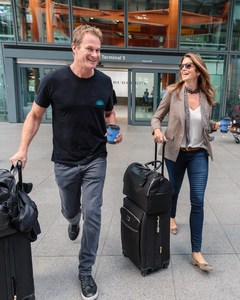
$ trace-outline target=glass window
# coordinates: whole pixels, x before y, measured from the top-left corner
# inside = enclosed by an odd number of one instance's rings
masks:
[[[4,74],[3,64],[2,57],[2,53],[1,49],[2,49],[0,46],[0,121],[6,121],[7,119],[7,114],[6,99],[6,95]]]
[[[228,84],[229,82],[228,90],[226,106],[226,114],[229,116],[234,108],[235,106],[239,106],[240,109],[240,55],[231,58],[231,61],[229,69],[229,79]]]
[[[135,95],[136,93],[135,100],[135,120],[138,121],[148,121],[150,120],[153,113],[153,100],[154,78],[154,73],[140,72],[136,72],[135,82],[136,86],[135,91],[136,89]]]
[[[140,47],[163,48],[177,48],[178,17],[179,5],[179,1],[170,0],[164,1],[151,1],[147,0],[145,1],[140,0],[136,1],[128,1],[128,46]]]
[[[31,108],[37,92],[40,80],[39,68],[30,68],[32,67],[27,68],[23,67],[24,68],[20,68],[20,73],[21,91],[22,111],[22,119],[24,120],[26,117]]]
[[[51,71],[55,70],[55,68],[53,67],[27,67],[21,66],[20,69],[20,79],[19,77],[21,87],[20,91],[21,107],[22,113],[21,117],[22,121],[25,120],[26,117],[32,106],[32,104],[36,97],[40,82],[41,78],[47,74]],[[52,117],[52,110],[50,105],[46,110],[46,112],[43,119],[43,122],[51,121]]]
[[[201,55],[203,59],[206,64],[208,71],[210,75],[211,82],[215,88],[216,93],[215,96],[215,101],[216,105],[214,106],[212,114],[212,118],[215,120],[219,120],[221,116],[221,113],[220,108],[222,107],[223,103],[223,99],[224,89],[223,91],[224,85],[224,74],[226,57],[222,55]]]
[[[102,45],[124,46],[124,0],[118,1],[99,1],[101,0],[85,1],[73,0],[73,24],[74,28],[82,24],[88,24],[100,28],[103,33],[103,40]]]
[[[0,4],[0,40],[5,40],[5,41],[14,39],[13,28],[13,21],[12,12],[11,1],[1,1]]]
[[[235,0],[234,11],[233,9],[234,14],[233,19],[233,27],[232,44],[232,50],[235,50],[240,51],[240,2],[239,0]]]
[[[51,121],[52,119],[52,109],[51,104],[46,110],[45,116],[45,120],[47,121]],[[53,67],[44,67],[43,70],[43,76],[47,75],[50,72],[56,69]]]
[[[17,0],[17,15],[18,37],[20,41],[26,41],[46,43],[65,44],[70,44],[70,34],[69,17],[68,0],[54,0],[56,1],[49,0],[43,1],[37,0],[29,0],[23,1]]]
[[[228,20],[230,5],[229,6],[230,1],[226,0],[193,1],[183,0],[182,3],[181,36],[180,47],[182,48],[216,50],[225,50],[227,47],[227,41],[226,37]]]

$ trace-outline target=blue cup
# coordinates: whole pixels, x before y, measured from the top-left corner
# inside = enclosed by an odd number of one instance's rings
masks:
[[[114,124],[111,124],[107,126],[107,142],[110,144],[115,144],[115,142],[114,142],[116,138],[120,131],[120,127],[119,126]]]
[[[222,116],[220,120],[220,131],[224,133],[227,133],[229,129],[229,125],[231,124],[231,119],[230,117]]]

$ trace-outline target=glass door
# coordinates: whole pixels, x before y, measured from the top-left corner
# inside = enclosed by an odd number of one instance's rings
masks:
[[[43,77],[49,72],[55,69],[60,66],[32,66],[34,65],[28,66],[20,65],[19,68],[19,73],[20,99],[19,110],[20,122],[24,122],[25,119],[32,106],[32,104],[36,96],[40,81],[42,77]],[[51,122],[52,118],[52,114],[51,107],[48,107],[42,121],[46,123],[47,123]]]
[[[153,114],[157,108],[159,104],[162,99],[168,85],[172,84],[176,81],[177,71],[167,70],[155,70],[151,71],[146,69],[134,69],[129,71],[129,78],[131,83],[129,87],[129,93],[130,97],[129,102],[129,123],[133,125],[150,125],[151,118]]]
[[[23,122],[31,108],[33,102],[39,85],[40,77],[40,72],[39,68],[35,67],[20,67],[20,105],[19,109],[20,115],[20,121]]]

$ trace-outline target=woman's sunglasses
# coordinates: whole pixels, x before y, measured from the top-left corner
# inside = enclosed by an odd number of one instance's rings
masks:
[[[179,69],[182,70],[184,66],[186,69],[190,69],[194,64],[195,63],[190,62],[183,64],[179,64]]]

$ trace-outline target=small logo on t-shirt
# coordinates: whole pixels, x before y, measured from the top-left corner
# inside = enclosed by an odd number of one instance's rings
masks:
[[[103,107],[104,105],[104,101],[100,99],[96,101],[96,105],[99,107]]]

